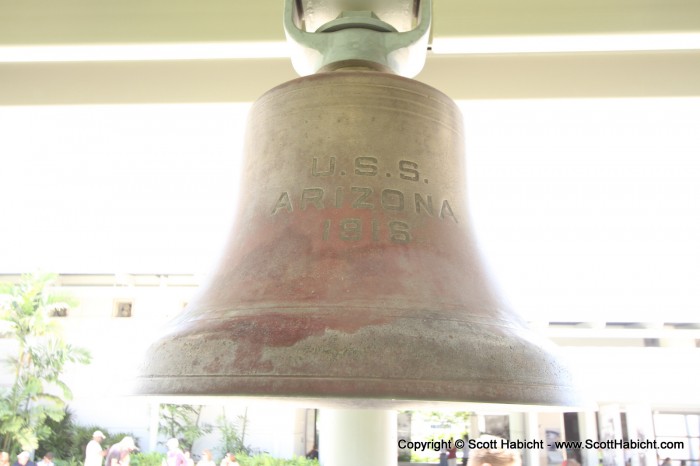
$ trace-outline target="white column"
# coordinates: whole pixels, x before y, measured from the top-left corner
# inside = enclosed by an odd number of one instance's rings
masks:
[[[319,414],[320,427],[319,432],[319,457],[321,466],[397,466],[397,415],[395,411],[376,410],[322,409]]]
[[[630,440],[634,440],[646,443],[655,439],[655,435],[651,407],[649,404],[629,404],[625,406],[627,430]],[[658,463],[655,449],[634,449],[630,451],[633,466],[656,466]]]
[[[469,426],[468,431],[470,439],[478,439],[481,433],[479,426],[479,416],[476,412],[472,412],[469,417]]]
[[[592,441],[598,441],[598,436],[596,418],[596,413],[592,411],[578,412],[579,435],[582,442],[584,442],[588,439]],[[598,466],[599,464],[598,451],[594,449],[584,449],[581,450],[582,460],[582,466]]]
[[[600,435],[600,440],[604,441],[616,439],[622,439],[622,434],[620,410],[618,404],[600,404],[598,411],[598,423]],[[603,466],[623,466],[625,462],[622,450],[616,449],[602,449],[603,462]]]
[[[156,451],[157,447],[158,435],[159,424],[160,410],[160,403],[156,402],[151,402],[149,408],[150,406],[149,427],[149,432],[148,451],[152,452]]]
[[[526,440],[525,414],[520,412],[514,412],[509,414],[509,440]]]
[[[523,440],[540,440],[541,438],[539,432],[538,413],[534,412],[527,412],[523,414],[524,420],[524,430],[525,434]],[[539,466],[540,464],[541,451],[537,449],[525,449],[522,459],[524,466]]]

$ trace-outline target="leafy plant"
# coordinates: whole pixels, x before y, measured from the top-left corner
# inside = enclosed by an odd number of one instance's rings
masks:
[[[242,454],[249,455],[251,451],[250,447],[245,444],[245,437],[248,420],[247,415],[247,406],[243,415],[237,416],[236,421],[230,422],[226,416],[225,409],[222,414],[218,419],[219,429],[222,439],[220,447],[222,457],[228,452],[232,452],[237,455]]]
[[[146,453],[135,453],[130,456],[130,466],[161,466],[164,459],[165,459],[165,455],[157,452],[150,452]]]
[[[40,440],[49,437],[50,428],[45,424],[48,419],[59,423],[63,419],[66,403],[72,396],[70,389],[60,378],[67,363],[89,363],[90,355],[85,349],[72,346],[63,340],[57,322],[48,316],[57,308],[70,308],[65,296],[51,295],[49,286],[56,277],[52,275],[23,275],[19,284],[0,284],[0,320],[3,324],[3,331],[17,342],[17,357],[10,357],[7,362],[13,375],[12,386],[0,390],[0,435],[2,439],[2,450],[15,453],[20,449],[32,450],[37,448]]]
[[[470,417],[470,412],[462,411],[427,411],[423,413],[424,417],[435,423],[445,424],[454,426],[461,424],[467,424]]]
[[[178,438],[182,450],[191,450],[193,443],[205,434],[210,433],[212,429],[211,425],[205,424],[200,425],[199,422],[201,415],[202,406],[170,404],[162,404],[160,409],[159,432],[165,434],[167,438]]]
[[[55,466],[82,466],[83,462],[81,459],[73,457],[66,459],[61,459],[55,458],[54,461]]]
[[[289,459],[285,459],[275,458],[268,454],[260,454],[251,456],[245,453],[241,453],[236,455],[237,460],[241,466],[318,466],[319,464],[318,460],[313,460],[302,457],[296,457]]]
[[[49,428],[49,433],[44,439],[40,440],[35,456],[37,458],[42,458],[46,452],[53,452],[55,458],[66,460],[70,458],[74,458],[75,427],[73,420],[72,412],[66,407],[63,418],[59,421],[51,419],[47,419],[45,425]]]

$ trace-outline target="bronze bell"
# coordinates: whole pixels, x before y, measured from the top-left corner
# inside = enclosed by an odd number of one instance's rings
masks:
[[[151,349],[138,381],[138,393],[162,395],[234,395],[307,399],[326,404],[382,405],[417,400],[549,405],[575,405],[581,401],[568,370],[555,358],[553,345],[530,331],[498,295],[482,263],[471,228],[465,188],[464,130],[460,111],[450,98],[423,83],[383,71],[387,64],[345,60],[338,66],[319,65],[331,70],[289,81],[267,92],[253,106],[248,120],[240,201],[228,243],[208,283]]]

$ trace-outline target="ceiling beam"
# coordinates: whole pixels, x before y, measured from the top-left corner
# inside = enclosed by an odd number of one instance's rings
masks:
[[[0,12],[0,46],[115,44],[183,43],[269,41],[283,41],[282,16],[284,2],[280,0],[233,1],[229,0],[125,0],[73,0],[69,1],[13,0],[4,2]],[[434,2],[434,39],[455,38],[533,36],[555,36],[601,34],[674,34],[700,31],[700,2],[693,0],[440,0]]]
[[[585,98],[610,97],[677,97],[700,96],[700,51],[679,51],[675,52],[584,53],[570,54],[508,54],[460,56],[448,55],[430,56],[424,69],[417,79],[435,87],[455,99]],[[8,63],[0,64],[0,105],[122,104],[171,103],[251,102],[274,86],[297,77],[288,59],[246,59],[242,60],[200,60],[112,62]]]

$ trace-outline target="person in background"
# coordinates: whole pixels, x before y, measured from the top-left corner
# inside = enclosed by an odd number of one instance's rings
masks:
[[[17,455],[17,461],[12,465],[15,466],[36,466],[34,462],[30,460],[30,455],[28,451],[23,451]]]
[[[447,450],[445,446],[442,446],[439,453],[439,466],[448,466],[447,459]]]
[[[170,438],[166,443],[168,450],[166,457],[164,461],[164,466],[186,466],[186,458],[183,452],[179,447],[179,441],[175,438]]]
[[[46,452],[42,459],[42,460],[37,463],[37,466],[54,466],[53,460],[54,456],[55,455],[51,452]]]
[[[447,456],[447,462],[448,466],[456,466],[457,456],[457,447],[456,449],[454,438],[451,437],[449,441],[450,448],[448,449]]]
[[[10,466],[10,457],[8,452],[4,451],[0,452],[0,466]]]
[[[204,450],[202,453],[202,458],[197,462],[197,466],[216,466],[216,464],[212,458],[211,450]]]
[[[191,457],[191,453],[189,450],[185,450],[184,453],[185,465],[188,466],[195,466],[194,460]]]
[[[307,453],[305,457],[308,459],[319,459],[319,454],[317,445],[314,444],[313,448]]]
[[[126,436],[118,443],[110,447],[105,459],[105,466],[128,466],[130,461],[130,453],[138,449],[135,445],[133,438],[129,436]]]
[[[209,449],[205,449],[202,454],[202,458],[198,461],[197,466],[216,466],[216,465],[212,458],[212,453]]]
[[[466,466],[470,455],[469,439],[469,435],[465,434],[463,438],[464,442],[463,452],[462,459],[462,466]]]
[[[221,459],[220,466],[231,466],[232,462],[231,458],[235,458],[234,454],[228,451],[222,460]]]
[[[228,452],[225,457],[221,460],[220,466],[239,466],[239,463],[238,463],[234,454],[230,452]]]
[[[478,449],[470,451],[468,466],[521,466],[521,461],[519,453],[517,451],[504,449]]]
[[[86,445],[84,466],[101,466],[103,459],[106,455],[106,451],[102,449],[101,442],[105,439],[105,435],[99,430],[97,430],[93,433],[92,440]]]

